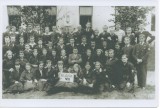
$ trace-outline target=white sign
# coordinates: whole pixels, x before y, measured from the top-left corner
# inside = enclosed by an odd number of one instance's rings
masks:
[[[72,73],[60,73],[60,81],[67,82],[74,82],[74,74]]]

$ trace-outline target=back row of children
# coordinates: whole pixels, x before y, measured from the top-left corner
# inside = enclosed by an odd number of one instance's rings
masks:
[[[92,30],[90,22],[86,24],[86,29],[82,29],[81,26],[77,26],[77,31],[73,33],[66,33],[63,26],[61,29],[61,33],[57,32],[57,30],[55,26],[52,27],[52,32],[50,32],[49,27],[45,27],[45,32],[40,31],[40,26],[36,25],[34,31],[32,24],[28,24],[27,30],[24,30],[21,26],[17,34],[15,26],[8,26],[6,31],[3,35],[4,42],[3,45],[3,89],[7,89],[7,91],[21,91],[21,92],[32,89],[43,90],[47,91],[48,93],[52,93],[53,91],[68,90],[73,90],[81,92],[84,91],[94,92],[103,91],[110,91],[115,88],[121,90],[134,91],[134,75],[137,70],[138,86],[144,90],[146,85],[147,69],[147,61],[149,54],[150,47],[148,43],[150,43],[154,40],[154,36],[152,36],[149,32],[145,31],[143,24],[139,24],[139,31],[133,34],[131,27],[127,27],[126,33],[120,29],[121,27],[120,23],[116,23],[116,30],[111,29],[109,33],[106,24],[103,28],[103,32],[99,34],[98,29]],[[74,73],[74,83],[60,81],[60,73]]]

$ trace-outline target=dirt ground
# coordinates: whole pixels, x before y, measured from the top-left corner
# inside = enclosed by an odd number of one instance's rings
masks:
[[[50,95],[46,95],[48,94],[46,92],[38,91],[31,91],[26,93],[18,94],[3,94],[3,99],[154,99],[155,95],[155,72],[148,72],[147,82],[147,86],[145,90],[143,90],[139,88],[135,88],[135,92],[133,93],[120,92],[120,91],[105,92],[97,94],[93,94],[91,95],[79,93],[69,92],[62,92]]]

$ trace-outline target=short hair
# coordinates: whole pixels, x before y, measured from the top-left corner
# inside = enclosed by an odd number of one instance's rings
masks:
[[[145,38],[145,35],[144,34],[140,34],[139,37],[140,39],[141,37]]]
[[[43,61],[39,61],[39,65],[41,64],[45,64],[44,63]]]
[[[128,58],[128,55],[127,54],[123,54],[122,57],[126,56],[124,57]]]
[[[113,52],[114,54],[114,50],[113,49],[109,49],[108,52]]]
[[[129,29],[133,30],[132,29],[131,27],[127,27],[126,30]]]

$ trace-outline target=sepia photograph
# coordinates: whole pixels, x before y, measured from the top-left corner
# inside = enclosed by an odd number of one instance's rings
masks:
[[[107,100],[154,100],[156,97],[156,59],[156,41],[157,33],[156,18],[158,14],[156,12],[156,6],[117,6],[115,5],[111,6],[79,5],[65,6],[65,4],[61,5],[26,5],[7,5],[3,6],[3,21],[1,38],[2,44],[1,52],[2,54],[2,66],[1,70],[2,76],[1,75],[2,83],[2,99],[81,99],[89,100],[88,99],[98,100],[100,99]]]

